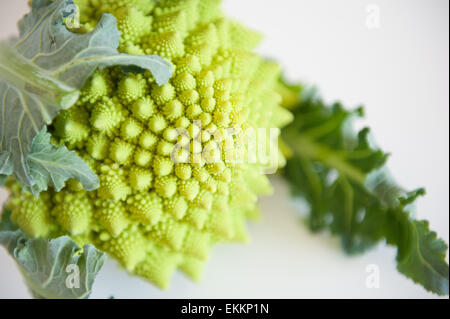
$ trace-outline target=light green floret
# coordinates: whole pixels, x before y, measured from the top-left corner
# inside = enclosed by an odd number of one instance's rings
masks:
[[[291,115],[280,106],[281,98],[275,91],[280,74],[279,66],[252,53],[261,36],[223,17],[218,0],[79,0],[84,31],[92,29],[103,12],[115,14],[122,35],[120,49],[124,53],[160,55],[173,64],[175,73],[169,83],[158,87],[150,73],[140,75],[126,74],[120,67],[97,71],[86,85],[76,106],[58,116],[50,130],[58,143],[63,143],[83,157],[99,177],[101,186],[94,192],[85,192],[74,182],[57,194],[50,190],[35,198],[30,194],[22,193],[17,185],[10,185],[13,195],[9,202],[13,221],[29,234],[36,237],[70,235],[79,242],[89,242],[118,260],[129,272],[139,275],[164,288],[168,287],[171,275],[178,268],[197,281],[211,248],[216,242],[245,242],[248,238],[245,220],[258,217],[257,196],[271,193],[271,186],[266,176],[261,173],[262,164],[237,163],[230,160],[237,152],[231,145],[247,142],[245,134],[230,135],[226,129],[270,128],[283,126],[291,120]],[[186,162],[200,157],[201,161],[191,164]],[[177,129],[185,129],[181,136]]]

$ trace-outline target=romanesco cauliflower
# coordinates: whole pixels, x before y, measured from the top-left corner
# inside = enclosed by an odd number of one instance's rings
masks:
[[[120,52],[132,54],[156,54],[172,62],[175,72],[169,83],[159,87],[149,72],[142,74],[128,74],[118,67],[97,71],[84,88],[76,105],[58,115],[50,129],[55,143],[63,143],[85,160],[100,178],[100,188],[89,193],[73,180],[60,193],[50,190],[37,197],[21,190],[19,184],[8,182],[12,193],[8,206],[12,211],[12,220],[32,237],[55,237],[68,234],[81,245],[91,243],[115,258],[130,272],[143,277],[163,288],[167,288],[172,273],[178,268],[194,279],[198,279],[212,245],[218,242],[243,242],[247,240],[246,219],[258,216],[257,197],[271,192],[269,181],[261,172],[261,164],[227,162],[227,146],[230,141],[226,128],[262,128],[281,127],[290,121],[291,115],[280,106],[281,98],[276,92],[280,71],[278,65],[264,60],[253,52],[261,36],[224,17],[220,9],[220,0],[77,0],[81,11],[82,33],[91,30],[105,11],[116,16],[121,35]],[[204,158],[196,162],[191,159],[205,149]],[[230,136],[234,142],[245,141],[245,136]],[[189,134],[179,135],[178,128],[184,128]],[[187,147],[174,150],[177,145],[182,145]],[[222,159],[213,161],[219,154]]]

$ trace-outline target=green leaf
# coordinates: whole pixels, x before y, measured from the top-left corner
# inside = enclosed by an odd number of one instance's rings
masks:
[[[6,180],[7,182],[8,177],[7,175],[0,175],[0,186],[5,186]]]
[[[85,245],[82,250],[73,240],[66,236],[50,240],[42,238],[34,239],[30,239],[20,230],[13,231],[4,229],[9,222],[5,221],[5,214],[0,225],[0,244],[3,245],[15,260],[19,267],[29,288],[35,298],[56,299],[81,299],[88,298],[92,290],[93,283],[105,260],[105,254],[99,251],[91,245]]]
[[[365,128],[355,135],[352,125],[354,119],[363,115],[362,107],[352,111],[346,111],[339,102],[328,107],[312,90],[303,90],[300,101],[292,110],[295,117],[294,122],[282,131],[282,139],[288,146],[291,154],[283,174],[290,184],[294,194],[303,198],[309,205],[308,224],[313,231],[328,230],[332,233],[340,236],[345,251],[350,254],[362,253],[382,241],[397,247],[398,270],[430,291],[442,295],[448,294],[449,271],[444,257],[448,246],[441,240],[436,238],[436,234],[429,230],[427,222],[414,220],[411,210],[416,199],[425,193],[423,188],[408,194],[394,182],[385,165],[388,155],[380,150],[374,145],[369,129]]]
[[[448,247],[444,241],[437,238],[436,233],[429,230],[429,225],[427,221],[413,221],[410,225],[411,246],[407,248],[404,253],[404,258],[398,259],[398,270],[419,284],[423,284],[426,289],[441,295],[449,295],[449,271],[447,263],[445,261],[446,254]]]
[[[28,164],[30,168],[30,173],[36,183],[28,189],[37,197],[41,191],[47,191],[48,185],[52,185],[58,193],[64,186],[66,181],[71,178],[79,180],[85,189],[89,191],[99,187],[99,180],[89,167],[74,151],[70,151],[64,146],[54,147],[50,142],[51,135],[44,129],[34,138],[31,150],[28,156]]]
[[[64,18],[71,14],[76,7],[72,0],[59,0],[55,1],[47,0],[34,1],[32,7],[32,12],[24,17],[19,23],[20,37],[13,47],[29,61],[43,69],[53,78],[57,79],[69,86],[81,89],[86,81],[96,69],[119,65],[125,67],[131,67],[131,71],[139,69],[151,71],[157,83],[161,85],[167,83],[172,74],[171,64],[157,55],[133,55],[118,53],[117,48],[119,47],[121,34],[118,29],[115,17],[110,14],[103,14],[97,26],[90,33],[79,34],[69,31],[64,24]]]
[[[16,225],[15,226],[11,220],[11,215],[12,213],[4,204],[2,212],[0,215],[0,234],[1,232],[10,231],[14,231],[18,230],[18,227]]]
[[[20,37],[15,43],[0,42],[0,175],[10,175],[14,173],[21,182],[30,187],[37,183],[30,171],[27,159],[33,139],[46,125],[50,124],[59,111],[71,107],[78,99],[79,91],[95,70],[111,66],[118,65],[137,71],[150,70],[159,85],[166,83],[172,75],[172,68],[170,64],[158,56],[141,55],[143,56],[122,54],[117,51],[120,39],[120,33],[117,28],[116,19],[110,14],[104,14],[92,32],[81,34],[71,33],[64,24],[64,19],[76,8],[72,0],[34,0],[32,4],[32,12],[19,21]]]

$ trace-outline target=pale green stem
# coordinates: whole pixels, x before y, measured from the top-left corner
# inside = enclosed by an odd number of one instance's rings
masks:
[[[355,182],[361,185],[364,185],[366,178],[365,174],[357,168],[351,165],[342,158],[336,155],[336,153],[332,151],[327,148],[314,143],[309,138],[297,137],[293,140],[295,140],[295,146],[292,142],[291,146],[295,153],[300,154],[312,160],[318,161],[322,163],[327,167],[336,169],[337,171],[346,176]]]
[[[31,63],[21,55],[11,46],[5,42],[0,42],[0,78],[8,83],[17,87],[19,89],[31,93],[52,104],[61,106],[64,110],[74,105],[79,97],[79,91],[65,84],[60,81],[49,76],[47,72],[36,65]]]

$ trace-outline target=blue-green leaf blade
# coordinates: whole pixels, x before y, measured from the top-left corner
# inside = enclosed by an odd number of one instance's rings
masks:
[[[50,142],[51,135],[43,129],[34,139],[30,153],[28,157],[28,163],[30,168],[30,172],[36,182],[30,189],[32,193],[36,196],[42,191],[47,190],[48,186],[52,185],[56,191],[60,191],[64,186],[66,181],[72,178],[80,181],[84,188],[89,191],[93,190],[99,187],[99,180],[96,174],[90,168],[74,151],[70,151],[64,146],[55,147]]]
[[[0,227],[0,245],[3,245],[17,263],[24,278],[34,297],[38,298],[53,299],[84,299],[89,297],[96,277],[103,265],[105,260],[105,254],[99,251],[93,245],[85,245],[82,250],[71,238],[66,236],[53,239],[38,238],[34,239],[29,238],[26,234],[19,230],[8,230],[8,228]],[[3,219],[0,225],[9,225]]]

